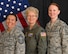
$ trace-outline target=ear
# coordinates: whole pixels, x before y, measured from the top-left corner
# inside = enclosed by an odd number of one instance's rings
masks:
[[[58,16],[60,13],[60,9],[58,12]]]
[[[17,20],[15,24],[17,25],[18,21]]]
[[[39,18],[36,18],[36,22],[38,19]]]

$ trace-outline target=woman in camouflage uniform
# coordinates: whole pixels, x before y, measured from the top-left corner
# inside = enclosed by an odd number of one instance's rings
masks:
[[[60,10],[59,5],[55,3],[51,3],[49,6],[48,10],[48,14],[51,20],[49,22],[46,27],[47,39],[48,43],[48,47],[47,54],[68,54],[68,25],[64,22],[58,18],[59,13],[60,15]]]
[[[1,37],[0,35],[0,54],[25,54],[25,37],[23,33],[22,34],[22,30],[21,32],[18,27],[16,27],[17,18],[16,15],[12,14],[9,14],[6,18],[6,22],[7,28],[4,32],[3,30]]]

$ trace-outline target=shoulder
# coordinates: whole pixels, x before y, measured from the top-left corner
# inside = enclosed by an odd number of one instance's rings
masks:
[[[68,26],[64,21],[60,20],[59,21],[60,26],[64,27],[68,27]]]
[[[26,33],[24,32],[28,31],[28,27],[27,27],[25,28],[24,28],[23,32]]]
[[[39,37],[44,36],[46,36],[45,29],[43,27],[39,26],[37,29],[36,33]]]
[[[40,26],[39,26],[37,30],[37,33],[35,33],[39,36],[36,36],[44,40],[46,39],[46,33],[44,28]]]
[[[50,20],[46,25],[46,27],[50,25]]]
[[[17,26],[14,31],[15,35],[19,36],[20,35],[24,36],[24,34]]]
[[[24,44],[25,44],[25,36],[23,32],[21,32],[23,31],[19,29],[21,28],[16,27],[14,30],[14,32],[15,36],[14,36],[16,41],[19,43],[19,45],[20,47],[20,44]],[[24,45],[22,45],[22,46],[23,46]]]
[[[60,24],[59,22],[60,26],[61,33],[62,32],[67,34],[68,32],[68,26],[64,21],[60,20]]]
[[[41,32],[42,31],[44,31],[44,28],[39,25],[38,24],[37,30]]]
[[[2,35],[6,33],[6,30],[5,30],[1,33]]]

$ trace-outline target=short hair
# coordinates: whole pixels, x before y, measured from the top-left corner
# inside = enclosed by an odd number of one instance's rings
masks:
[[[52,3],[51,2],[49,6],[54,5],[58,7],[58,10],[60,10],[60,7],[57,3],[53,2]]]
[[[6,19],[7,19],[9,15],[11,15],[15,16],[17,22],[17,18],[16,14],[8,14],[6,17]]]
[[[25,10],[25,14],[27,17],[28,13],[28,12],[32,11],[32,12],[36,13],[37,17],[39,16],[39,10],[36,8],[31,6],[29,7]]]

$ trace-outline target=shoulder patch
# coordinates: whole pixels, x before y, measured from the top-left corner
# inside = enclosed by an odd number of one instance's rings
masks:
[[[21,44],[23,44],[24,40],[24,37],[21,35],[19,35],[18,38],[18,42]]]
[[[41,32],[40,35],[42,36],[46,36],[46,32]]]

